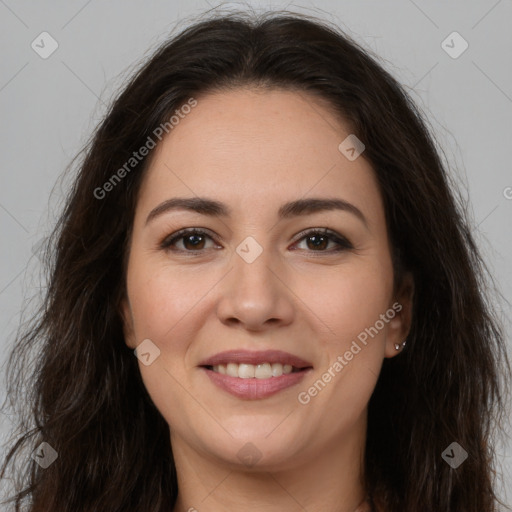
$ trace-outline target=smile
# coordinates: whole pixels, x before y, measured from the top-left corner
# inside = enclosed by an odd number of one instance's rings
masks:
[[[200,362],[199,367],[208,377],[210,381],[219,389],[241,399],[252,400],[267,398],[279,392],[298,384],[313,368],[311,363],[294,354],[277,350],[251,351],[239,349],[222,352],[212,356]]]
[[[256,365],[243,363],[240,364],[236,363],[221,364],[209,367],[208,368],[217,373],[243,379],[249,379],[253,378],[258,379],[267,379],[300,371],[300,369],[288,364],[274,363],[266,363]]]

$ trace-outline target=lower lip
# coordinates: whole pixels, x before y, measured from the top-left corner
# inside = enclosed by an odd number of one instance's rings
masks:
[[[273,395],[281,391],[299,383],[310,370],[310,369],[288,374],[284,374],[278,377],[273,377],[266,379],[261,379],[251,378],[245,379],[228,376],[203,367],[203,369],[214,384],[225,391],[239,398],[250,400],[262,399]]]

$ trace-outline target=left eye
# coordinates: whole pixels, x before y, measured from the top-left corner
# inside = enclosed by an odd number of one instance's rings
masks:
[[[314,252],[338,252],[344,250],[353,248],[352,244],[344,237],[326,228],[322,229],[315,229],[299,233],[297,243],[305,240],[307,248]],[[185,252],[199,252],[206,249],[205,244],[207,239],[214,241],[214,237],[204,230],[193,228],[188,228],[177,232],[164,239],[160,246],[163,249]],[[330,242],[335,243],[336,248],[326,251],[326,250]],[[182,242],[182,248],[176,248],[177,242]]]
[[[299,241],[305,240],[307,247],[313,251],[320,252],[337,252],[348,249],[352,249],[353,247],[349,240],[342,236],[326,228],[322,229],[318,229],[300,233],[299,236]],[[328,251],[322,250],[327,248],[329,242],[333,242],[338,247]]]

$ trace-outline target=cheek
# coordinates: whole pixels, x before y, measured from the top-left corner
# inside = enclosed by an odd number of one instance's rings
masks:
[[[309,278],[296,283],[300,290],[298,294],[322,322],[326,333],[322,338],[329,346],[339,344],[340,350],[367,328],[374,325],[389,307],[392,296],[392,271],[390,262],[374,260],[365,262],[361,261],[357,264],[338,267],[320,277],[321,273],[317,273],[316,278]]]
[[[189,424],[194,421],[188,414],[200,414],[194,407],[194,402],[190,408],[183,408],[183,389],[189,388],[188,375],[191,365],[188,361],[189,348],[199,328],[197,320],[207,302],[205,295],[205,286],[212,287],[214,283],[207,283],[195,274],[180,272],[161,265],[152,264],[148,261],[142,264],[134,258],[128,281],[128,294],[130,298],[130,305],[134,321],[134,333],[138,344],[148,338],[161,350],[159,355],[148,367],[139,361],[139,368],[144,385],[154,404],[168,423],[174,425]]]
[[[390,306],[392,295],[392,263],[383,258],[348,267],[344,270],[338,269],[324,285],[325,294],[314,294],[314,307],[323,321],[334,332],[320,338],[325,356],[322,362],[322,367],[314,377],[302,387],[301,403],[323,415],[333,434],[356,421],[363,412],[375,387],[384,356],[385,340],[389,320],[394,317],[394,312]],[[388,320],[383,322],[381,314]]]
[[[204,294],[216,284],[211,274],[203,273],[197,269],[193,272],[188,272],[186,268],[179,270],[160,265],[142,265],[136,268],[136,261],[129,285],[130,304],[134,320],[136,334],[139,338],[153,338],[161,349],[167,351],[176,351],[181,348],[180,341],[187,339],[186,330],[192,326],[192,321],[207,301]]]

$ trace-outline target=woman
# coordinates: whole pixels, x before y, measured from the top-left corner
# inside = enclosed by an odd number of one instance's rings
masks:
[[[45,304],[13,351],[9,371],[16,375],[10,394],[22,393],[17,384],[27,367],[23,357],[39,342],[41,350],[27,396],[31,407],[21,437],[9,454],[3,471],[25,445],[32,451],[24,487],[14,499],[17,506],[29,499],[29,511],[159,511],[280,510],[488,512],[496,510],[492,431],[505,400],[499,377],[509,370],[502,334],[487,301],[482,262],[432,138],[415,106],[397,82],[351,39],[325,23],[299,16],[268,14],[259,18],[237,13],[199,22],[164,44],[125,87],[91,140],[52,240],[51,275]]]

